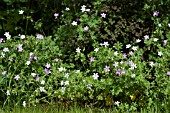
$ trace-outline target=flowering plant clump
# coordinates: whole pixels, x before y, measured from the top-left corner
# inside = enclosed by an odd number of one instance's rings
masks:
[[[31,17],[29,18],[38,32],[33,35],[27,35],[23,33],[16,35],[12,35],[10,31],[5,31],[0,39],[0,76],[1,80],[0,84],[1,94],[0,96],[4,105],[9,104],[21,104],[25,107],[31,105],[43,103],[53,104],[59,102],[78,102],[81,104],[101,106],[113,106],[121,110],[127,110],[132,111],[144,107],[149,107],[153,105],[155,101],[167,100],[170,95],[170,88],[168,87],[170,84],[170,68],[169,64],[170,60],[170,31],[169,33],[170,26],[169,19],[165,17],[160,16],[162,12],[154,7],[145,4],[144,10],[151,10],[151,19],[153,22],[153,26],[152,30],[144,30],[130,39],[124,38],[132,35],[125,35],[124,32],[134,31],[132,27],[136,26],[139,24],[127,26],[130,23],[124,21],[123,16],[112,17],[114,13],[107,6],[106,0],[99,0],[88,5],[89,0],[86,0],[82,5],[77,3],[77,8],[65,5],[62,11],[55,11],[50,18],[55,22],[60,21],[58,26],[53,28],[53,35],[46,35],[43,29],[43,24],[41,20],[34,22]],[[28,10],[20,9],[17,13],[20,19],[25,19],[25,15]],[[112,32],[112,27],[115,20],[121,18],[123,22],[117,22],[116,27],[114,32]],[[118,36],[124,36],[121,40]],[[126,29],[123,31],[118,27]],[[110,4],[113,1],[109,0]]]

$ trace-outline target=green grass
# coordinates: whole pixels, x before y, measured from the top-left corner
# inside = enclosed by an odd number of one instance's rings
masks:
[[[154,103],[153,107],[149,107],[145,109],[141,109],[141,111],[140,112],[124,111],[116,110],[115,107],[111,108],[107,108],[103,109],[94,107],[80,107],[80,106],[76,104],[66,105],[63,104],[59,105],[52,105],[54,106],[46,105],[40,105],[32,107],[24,107],[26,108],[17,106],[11,108],[7,106],[3,108],[1,106],[0,113],[170,113],[170,107],[168,103],[167,102],[163,102],[165,103],[162,107],[162,104],[160,104]]]

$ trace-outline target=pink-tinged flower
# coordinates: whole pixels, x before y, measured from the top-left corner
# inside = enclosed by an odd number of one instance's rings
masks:
[[[165,46],[168,40],[164,40],[164,44]]]
[[[0,38],[0,43],[2,43],[3,39],[4,38]]]
[[[45,68],[44,71],[46,74],[50,74],[51,72],[49,69]]]
[[[59,16],[59,13],[55,13],[54,15],[55,19]]]
[[[126,54],[126,53],[124,53],[122,54],[125,59],[127,55]]]
[[[20,76],[18,75],[17,74],[14,78],[15,80],[19,80]]]
[[[18,51],[21,52],[23,51],[22,44],[19,44],[18,47]]]
[[[40,77],[38,76],[36,76],[35,80],[38,81],[39,81]]]
[[[159,11],[154,11],[153,14],[153,16],[158,16],[159,15]]]
[[[125,74],[126,70],[124,69],[122,69],[121,72],[121,74]]]
[[[84,31],[88,31],[89,27],[87,26],[85,26],[84,29]]]
[[[116,69],[116,74],[119,75],[121,74],[121,70],[119,68],[117,71]]]
[[[59,58],[55,58],[55,61],[58,62],[59,60]]]
[[[4,75],[8,72],[6,71],[4,71],[3,70],[2,75]]]
[[[168,70],[167,75],[170,76],[170,71],[169,72]]]
[[[131,51],[128,53],[132,56],[135,54],[133,53],[135,52]]]
[[[118,65],[118,62],[116,62],[112,65],[115,67],[119,66]]]
[[[94,57],[90,57],[90,62],[93,62],[94,61]]]
[[[41,34],[37,34],[37,38],[39,39],[43,39],[45,37]]]
[[[105,66],[104,71],[106,72],[110,71],[110,66]]]
[[[48,68],[52,67],[51,66],[48,62],[45,67]]]
[[[3,50],[5,52],[9,52],[9,50],[6,46]]]
[[[145,35],[144,37],[145,41],[147,39],[149,39],[149,35]]]
[[[103,13],[100,15],[104,18],[106,18],[106,14],[104,13]]]

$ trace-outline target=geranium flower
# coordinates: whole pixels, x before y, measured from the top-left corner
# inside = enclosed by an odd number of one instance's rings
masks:
[[[102,12],[101,17],[106,18],[106,14],[104,12],[103,14]]]
[[[106,72],[110,71],[110,66],[105,66],[104,71]]]
[[[98,73],[93,73],[93,77],[96,81],[97,80],[99,76]]]
[[[159,15],[159,11],[154,11],[153,14],[153,16],[158,16]]]
[[[39,39],[43,39],[45,37],[41,34],[37,34],[37,38]]]
[[[94,61],[94,57],[90,57],[90,62],[93,62]]]
[[[8,72],[6,71],[4,71],[3,70],[2,75],[4,75]]]
[[[49,69],[45,68],[44,71],[46,74],[50,74],[51,72]]]
[[[23,10],[19,10],[19,14],[23,14],[25,12]]]
[[[15,80],[19,80],[20,76],[18,75],[17,74],[14,78]]]
[[[170,71],[169,72],[168,70],[167,75],[170,76]]]
[[[45,67],[48,68],[52,67],[51,66],[48,62]]]

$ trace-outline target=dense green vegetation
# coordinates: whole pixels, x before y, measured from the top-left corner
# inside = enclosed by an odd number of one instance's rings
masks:
[[[8,106],[21,105],[25,107],[43,104],[53,105],[57,103],[62,103],[71,104],[75,102],[81,106],[91,106],[102,109],[114,108],[121,112],[128,111],[126,112],[139,111],[142,109],[148,110],[157,104],[160,110],[168,110],[170,91],[169,84],[170,86],[170,58],[170,24],[169,20],[170,4],[169,0],[118,0],[97,0],[93,1],[87,0],[55,0],[51,1],[47,0],[2,0],[0,3],[0,83],[0,103],[3,107]]]

